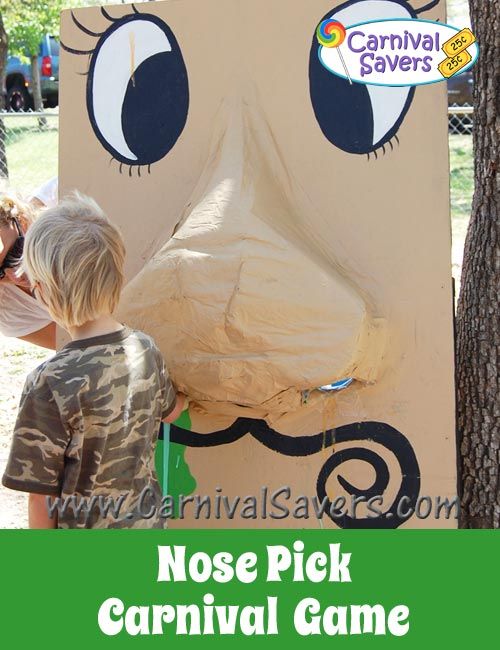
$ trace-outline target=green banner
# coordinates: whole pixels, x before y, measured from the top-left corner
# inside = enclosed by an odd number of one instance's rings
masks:
[[[1,531],[2,639],[4,648],[143,647],[233,648],[239,646],[335,647],[421,648],[424,641],[429,648],[487,648],[497,643],[497,632],[500,537],[498,531],[333,531],[208,530],[126,531]]]

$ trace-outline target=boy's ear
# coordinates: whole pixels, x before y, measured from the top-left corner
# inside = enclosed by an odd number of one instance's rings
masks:
[[[33,288],[33,294],[37,301],[39,301],[45,307],[48,309],[48,305],[45,298],[44,291],[44,287],[38,282],[36,282]]]

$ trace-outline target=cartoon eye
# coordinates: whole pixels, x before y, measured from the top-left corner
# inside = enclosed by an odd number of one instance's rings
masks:
[[[392,138],[399,142],[397,133],[411,105],[415,91],[415,87],[394,87],[354,84],[328,71],[321,63],[318,56],[318,42],[314,36],[311,51],[309,68],[310,94],[314,112],[319,125],[324,135],[332,144],[346,152],[354,154],[365,154],[369,156],[373,152],[377,158],[377,150],[382,148],[384,153],[386,143],[393,149]],[[433,8],[441,1],[435,0],[415,11],[405,0],[350,0],[326,15],[322,20],[332,18],[347,26],[367,21],[400,18],[416,18],[418,14]]]
[[[163,158],[174,147],[186,124],[189,102],[189,93],[187,72],[177,40],[168,26],[156,16],[138,13],[134,7],[135,13],[115,20],[103,9],[102,14],[113,23],[104,33],[98,34],[87,29],[73,16],[74,23],[87,34],[100,37],[96,47],[88,53],[62,46],[74,54],[91,54],[87,85],[87,110],[93,130],[104,148],[121,163],[136,166],[149,165]]]

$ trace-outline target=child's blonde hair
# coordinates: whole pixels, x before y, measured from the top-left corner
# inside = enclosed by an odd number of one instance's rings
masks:
[[[94,200],[76,192],[63,200],[55,207],[44,211],[29,229],[25,239],[23,267],[33,285],[40,284],[42,289],[42,298],[54,320],[66,328],[80,326],[104,314],[113,312],[118,302],[124,279],[123,272],[125,249],[121,235]]]

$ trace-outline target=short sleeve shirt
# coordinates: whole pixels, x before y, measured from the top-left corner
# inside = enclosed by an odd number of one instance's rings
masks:
[[[166,520],[161,517],[161,490],[155,473],[154,452],[161,420],[165,419],[175,407],[176,395],[159,351],[151,338],[144,333],[124,328],[118,332],[72,342],[28,376],[22,395],[9,459],[2,481],[5,486],[14,489],[59,497],[57,512],[59,528],[163,528]]]
[[[50,179],[35,190],[30,198],[33,199],[35,198],[42,202],[47,208],[51,208],[56,206],[58,201],[58,178],[57,176]]]
[[[50,324],[52,320],[47,310],[33,297],[25,292],[17,286],[11,283],[4,281],[0,281],[0,331],[4,336],[13,337],[22,337],[42,329]]]

